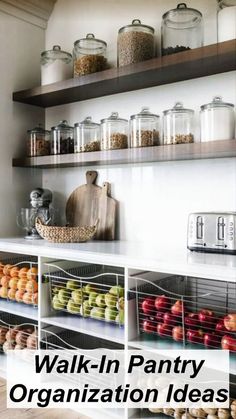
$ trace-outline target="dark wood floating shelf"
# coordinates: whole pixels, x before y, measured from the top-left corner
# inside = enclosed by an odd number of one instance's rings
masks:
[[[19,167],[48,168],[79,167],[86,166],[124,164],[134,164],[172,161],[206,159],[219,158],[236,157],[236,140],[218,141],[204,143],[184,144],[164,146],[159,146],[142,148],[117,150],[83,153],[53,156],[48,156],[29,158],[13,159],[13,167]]]
[[[225,72],[231,71],[236,69],[236,39],[229,41],[212,45],[150,60],[120,68],[114,68],[104,71],[81,77],[17,92],[13,93],[13,100],[19,102],[39,106],[44,108],[54,106],[71,103],[88,99],[146,88],[155,86],[177,82]]]

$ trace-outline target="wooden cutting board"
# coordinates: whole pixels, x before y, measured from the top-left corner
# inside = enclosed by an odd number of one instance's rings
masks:
[[[67,201],[66,210],[66,218],[70,226],[77,226],[94,225],[98,219],[98,225],[97,232],[94,239],[101,240],[115,240],[116,211],[117,207],[117,201],[110,197],[111,185],[107,182],[103,183],[103,188],[95,184],[98,173],[95,171],[88,171],[86,174],[87,183],[74,190]]]

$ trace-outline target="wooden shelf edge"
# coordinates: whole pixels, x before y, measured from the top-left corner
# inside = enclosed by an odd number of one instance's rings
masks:
[[[151,163],[172,161],[189,160],[236,157],[236,140],[227,140],[223,141],[218,141],[202,143],[185,144],[128,149],[106,151],[52,156],[48,156],[28,158],[17,158],[13,159],[13,167],[35,168],[42,169],[70,167],[97,166],[102,165]]]

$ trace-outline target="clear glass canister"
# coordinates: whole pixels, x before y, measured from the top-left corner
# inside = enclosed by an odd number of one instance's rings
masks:
[[[193,143],[194,141],[193,129],[194,119],[194,111],[190,109],[184,109],[182,102],[177,102],[173,108],[163,112],[164,115],[163,120],[163,134],[164,144],[168,145],[169,144],[174,144]]]
[[[38,125],[38,126],[31,130],[27,130],[27,140],[26,153],[28,157],[40,156],[49,155],[50,153],[50,131],[43,129],[41,124]]]
[[[74,153],[74,128],[70,126],[66,120],[62,120],[57,126],[51,128],[51,154],[55,155],[58,154],[65,154]]]
[[[158,145],[160,144],[159,139],[160,141],[160,116],[150,113],[149,108],[143,107],[140,113],[131,116],[130,121],[130,138],[131,144],[130,144],[132,148],[138,147],[142,147]]]
[[[141,20],[136,19],[132,21],[132,24],[123,27],[119,30],[118,37],[118,46],[117,44],[118,58],[117,56],[118,67],[147,60],[154,57],[154,29],[149,26],[141,24]]]
[[[185,3],[181,3],[177,5],[177,8],[171,10],[165,13],[162,18],[162,56],[167,55],[195,48],[201,47],[203,44],[203,20],[201,12],[197,10],[192,8],[188,8]]]
[[[109,118],[103,119],[101,121],[101,149],[104,150],[123,149],[128,147],[128,120],[119,118],[118,112],[113,112]]]
[[[101,40],[95,38],[94,34],[88,33],[86,37],[76,41],[74,44],[73,54],[74,66],[74,77],[80,76],[93,73],[107,69],[107,64],[106,53],[107,45],[105,41]]]
[[[55,45],[52,50],[45,51],[41,53],[41,83],[42,85],[54,83],[60,81],[71,78],[73,75],[73,66],[72,55],[69,53],[61,50],[61,46]]]
[[[235,120],[234,105],[230,103],[223,102],[222,98],[217,96],[218,97],[214,97],[212,102],[201,106],[200,116],[201,124],[201,141],[204,142],[209,141],[226,140],[230,140],[235,138]]]
[[[99,151],[100,149],[100,124],[93,122],[91,117],[88,117],[83,121],[74,125],[75,129],[74,128],[75,146],[75,152],[86,152]]]
[[[236,0],[218,0],[218,42],[222,42],[236,38]]]

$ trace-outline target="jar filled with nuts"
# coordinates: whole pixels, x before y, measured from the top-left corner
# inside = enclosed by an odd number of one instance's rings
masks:
[[[75,129],[74,128],[75,146],[75,152],[84,152],[99,151],[100,149],[100,124],[93,122],[91,117],[88,117],[83,121],[74,125]]]
[[[151,26],[143,25],[139,19],[132,20],[132,24],[120,28],[118,35],[118,43],[117,48],[118,54],[117,61],[119,67],[143,61],[150,59],[154,57],[154,30]]]
[[[74,77],[76,77],[93,73],[107,69],[107,64],[106,53],[107,45],[105,41],[101,40],[95,38],[94,34],[88,33],[86,37],[75,41],[74,46],[73,52],[74,68]]]
[[[101,120],[101,149],[106,150],[123,149],[128,147],[128,120],[119,118],[118,112],[112,112],[111,117]]]
[[[182,102],[177,102],[173,108],[163,112],[164,115],[163,120],[163,129],[164,143],[165,145],[172,144],[178,144],[193,143],[194,141],[193,127],[194,119],[194,111],[190,109],[184,109]]]
[[[130,123],[130,135],[131,147],[135,148],[136,147],[145,147],[149,146],[160,145],[160,117],[157,115],[151,113],[148,108],[143,107],[140,113],[131,116]]]
[[[26,153],[28,157],[42,156],[49,155],[50,153],[50,131],[48,131],[42,128],[41,124],[38,125],[38,126],[31,130],[27,130],[27,138]]]
[[[74,128],[70,126],[66,120],[62,120],[57,126],[51,128],[51,154],[55,155],[60,154],[65,154],[74,153]]]

